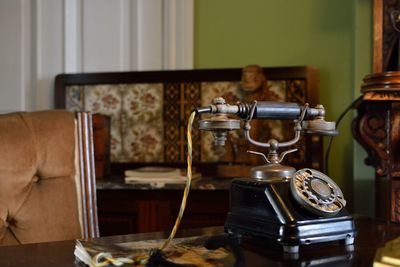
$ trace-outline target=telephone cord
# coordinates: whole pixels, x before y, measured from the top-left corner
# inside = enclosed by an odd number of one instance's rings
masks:
[[[187,172],[186,183],[181,204],[179,212],[174,225],[169,236],[162,244],[158,249],[163,250],[168,246],[175,236],[180,224],[186,205],[191,183],[192,177],[192,131],[193,123],[196,113],[197,112],[192,112],[189,118],[187,128]],[[125,263],[137,263],[142,265],[146,265],[151,255],[143,255],[137,256],[133,259],[127,258],[114,258],[111,253],[105,252],[101,252],[94,256],[92,261],[94,267],[102,267],[111,264],[115,266],[119,266]]]

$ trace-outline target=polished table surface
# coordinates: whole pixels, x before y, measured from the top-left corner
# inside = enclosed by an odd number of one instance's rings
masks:
[[[372,266],[373,261],[376,249],[384,245],[388,241],[400,236],[400,224],[389,223],[362,217],[355,218],[357,233],[354,246],[346,246],[338,242],[333,242],[323,243],[306,246],[301,246],[299,254],[287,254],[283,253],[281,247],[277,247],[266,244],[262,244],[249,241],[245,241],[242,245],[245,258],[245,266]],[[77,266],[73,253],[75,242],[74,240],[48,243],[30,244],[16,246],[6,246],[0,247],[0,266],[5,267],[18,266],[31,267],[29,266],[47,267],[51,266],[70,267]],[[137,240],[143,240],[156,239],[166,237],[169,233],[146,233],[144,234],[138,234],[119,236],[103,237],[96,240],[99,242],[106,242],[119,243]],[[187,236],[191,236],[221,234],[223,231],[223,227],[208,227],[208,228],[185,230],[180,231],[178,236],[182,237]]]

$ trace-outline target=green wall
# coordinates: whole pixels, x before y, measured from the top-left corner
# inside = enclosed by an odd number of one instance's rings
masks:
[[[308,65],[316,67],[319,71],[320,87],[320,102],[326,107],[328,120],[335,120],[340,114],[353,100],[358,95],[359,85],[364,74],[370,72],[370,49],[371,45],[370,34],[371,1],[367,0],[305,0],[301,1],[293,0],[280,1],[256,0],[247,1],[233,0],[195,0],[195,68],[211,68],[242,67],[249,64],[257,64],[263,66],[293,66]],[[360,148],[354,147],[350,129],[351,113],[342,122],[339,128],[341,134],[335,138],[331,154],[330,169],[330,175],[343,189],[345,194],[352,195],[353,190],[354,154]],[[367,54],[357,53],[358,46],[362,47],[362,52]]]

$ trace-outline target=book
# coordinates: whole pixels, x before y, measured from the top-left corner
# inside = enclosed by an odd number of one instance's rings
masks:
[[[398,266],[400,267],[400,237],[397,238],[392,240],[386,243],[384,247],[378,249],[375,255],[373,267],[383,267]]]
[[[179,176],[181,176],[181,170],[178,168],[161,167],[155,166],[149,166],[145,167],[135,169],[129,170],[124,171],[125,177],[140,178],[171,178]]]
[[[124,174],[125,174],[125,183],[138,183],[153,184],[159,186],[163,186],[166,184],[185,184],[187,179],[186,170],[182,170],[178,168],[158,167],[154,167],[150,166],[131,170],[126,170]],[[192,179],[200,178],[201,177],[200,173],[192,173]]]
[[[105,266],[133,266],[134,263],[147,258],[150,252],[160,247],[164,240],[155,240],[139,241],[115,244],[107,244],[81,240],[77,240],[74,253],[77,261],[91,267],[99,263],[104,262]],[[174,239],[164,251],[163,249],[163,254],[168,261],[178,264],[183,264],[192,266],[205,267],[218,266],[222,267],[229,266],[233,266],[235,262],[235,256],[229,251],[224,248],[220,248],[213,250],[209,250],[204,247],[205,242],[210,237],[204,236],[196,236],[198,237],[180,238]],[[134,266],[145,266],[145,262],[139,264]]]

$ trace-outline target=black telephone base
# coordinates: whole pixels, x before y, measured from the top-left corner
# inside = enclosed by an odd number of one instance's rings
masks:
[[[347,245],[353,244],[356,232],[353,219],[344,209],[334,216],[326,217],[315,215],[306,210],[297,203],[290,193],[290,184],[286,181],[273,183],[253,180],[246,178],[242,179],[233,179],[230,193],[231,205],[225,225],[225,231],[229,234],[237,236],[248,236],[257,238],[282,245],[285,252],[297,253],[300,245],[305,245],[317,243],[341,240]]]

